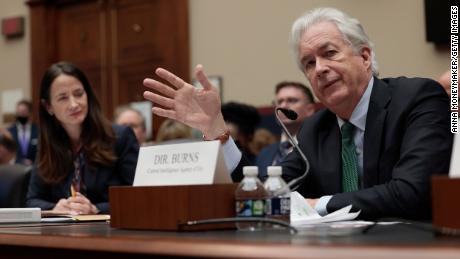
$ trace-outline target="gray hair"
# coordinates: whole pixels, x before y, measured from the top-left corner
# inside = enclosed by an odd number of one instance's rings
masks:
[[[117,107],[114,112],[114,122],[116,123],[121,115],[125,112],[127,111],[131,111],[137,114],[141,120],[141,126],[145,131],[146,129],[146,123],[144,115],[138,110],[128,105],[124,105]]]
[[[321,22],[330,22],[336,25],[343,36],[344,40],[350,44],[355,53],[360,53],[363,47],[366,46],[370,48],[372,61],[371,66],[372,72],[374,76],[378,76],[378,67],[373,48],[373,44],[369,39],[362,26],[359,21],[336,9],[332,8],[316,8],[306,13],[297,19],[294,23],[291,30],[291,47],[298,66],[303,72],[303,68],[299,56],[299,45],[302,35],[312,26]]]

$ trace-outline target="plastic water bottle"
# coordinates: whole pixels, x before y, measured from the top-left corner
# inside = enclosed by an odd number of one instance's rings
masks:
[[[282,173],[282,167],[278,166],[267,166],[268,179],[264,182],[264,187],[268,195],[266,202],[266,217],[274,219],[282,220],[290,224],[290,189],[286,183],[281,177]],[[272,225],[274,229],[278,226]]]
[[[247,166],[243,168],[243,173],[244,177],[238,186],[235,192],[236,210],[236,217],[265,217],[265,202],[268,196],[261,181],[257,178],[258,172],[258,168],[255,166]],[[262,229],[263,225],[259,222],[242,222],[235,224],[239,230],[248,230],[253,231]]]

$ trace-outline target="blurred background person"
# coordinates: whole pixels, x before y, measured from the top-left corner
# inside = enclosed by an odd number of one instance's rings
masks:
[[[19,163],[27,165],[31,165],[35,161],[37,150],[39,130],[36,124],[32,122],[31,118],[32,114],[32,103],[27,100],[20,100],[16,106],[16,122],[8,128],[12,136],[16,143],[16,163]]]
[[[261,116],[255,107],[250,105],[234,102],[227,102],[221,106],[222,114],[230,132],[230,134],[234,140],[237,146],[246,157],[251,164],[255,163],[256,154],[254,154],[250,147],[250,143],[252,142],[256,128],[259,124],[261,120]]]
[[[128,126],[132,128],[138,141],[139,145],[142,145],[146,143],[147,133],[146,128],[146,124],[145,119],[141,112],[131,107],[126,105],[127,106],[121,106],[116,109],[114,113],[114,122],[119,125]]]
[[[131,128],[117,125],[111,125],[110,121],[104,117],[98,100],[94,93],[92,88],[83,72],[70,63],[62,62],[53,65],[46,71],[41,82],[39,115],[40,127],[40,145],[38,157],[38,162],[31,175],[27,199],[27,207],[38,207],[44,210],[52,210],[57,213],[70,214],[86,214],[109,213],[108,192],[109,186],[118,185],[132,185],[139,151],[139,145]]]
[[[188,142],[193,141],[192,129],[184,124],[181,123],[174,120],[167,119],[163,121],[158,130],[155,143],[158,144],[164,144],[169,143],[167,144],[175,143]]]
[[[287,118],[280,111],[279,115],[281,120],[285,125],[291,135],[295,137],[304,119],[314,114],[315,108],[314,98],[309,88],[307,88],[304,84],[297,82],[292,82],[284,81],[276,85],[275,90],[275,99],[273,103],[275,107],[278,107],[292,110],[296,112],[298,116],[296,120],[291,120]],[[262,179],[267,176],[267,166],[278,165],[287,155],[293,149],[286,135],[282,133],[280,142],[275,143],[263,149],[258,155],[256,160],[256,164],[259,168],[259,175]]]
[[[12,137],[9,131],[5,129],[0,129],[0,165],[11,165],[16,163],[16,154],[17,148],[15,140]]]
[[[269,130],[265,128],[259,128],[255,130],[255,131],[253,139],[249,145],[250,149],[253,154],[257,155],[266,147],[278,141],[278,137]]]

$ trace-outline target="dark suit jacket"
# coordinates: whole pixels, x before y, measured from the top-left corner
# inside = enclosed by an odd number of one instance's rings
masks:
[[[268,146],[261,150],[261,151],[256,158],[256,166],[258,167],[259,173],[259,178],[264,180],[267,176],[267,168],[268,166],[272,166],[273,162],[274,159],[278,151],[280,146],[280,142],[276,142]]]
[[[31,134],[28,147],[28,151],[26,155],[22,154],[20,142],[19,143],[18,131],[16,123],[12,124],[8,129],[12,135],[16,143],[17,150],[16,155],[16,163],[23,163],[23,159],[28,159],[32,161],[32,164],[35,160],[37,151],[38,141],[38,135],[39,133],[37,125],[34,123],[31,124]]]
[[[430,218],[431,211],[430,177],[434,174],[444,174],[448,172],[452,145],[452,135],[450,131],[450,114],[448,97],[442,87],[434,81],[426,79],[401,77],[390,79],[375,79],[368,109],[364,138],[363,185],[361,189],[354,192],[342,193],[341,180],[341,137],[336,115],[328,110],[321,110],[304,122],[298,134],[299,145],[310,161],[310,172],[298,190],[304,197],[317,198],[326,195],[334,195],[326,206],[329,213],[352,203],[354,210],[361,210],[360,217],[368,219],[384,217],[397,217],[419,219]],[[283,162],[283,177],[288,181],[302,174],[306,167],[297,152],[291,152]],[[238,179],[238,171],[232,179]]]
[[[139,149],[139,145],[131,128],[123,126],[112,125],[116,136],[116,141],[114,145],[114,152],[117,157],[116,161],[109,167],[91,167],[86,163],[83,172],[82,178],[86,187],[86,196],[100,211],[100,213],[109,213],[108,194],[108,190],[109,186],[124,185],[132,185],[136,167]],[[61,198],[68,198],[70,195],[70,187],[73,176],[73,172],[69,172],[68,176],[62,183],[52,185],[44,183],[38,173],[38,169],[34,168],[32,172],[27,197],[27,207],[39,207],[44,210],[52,209]]]

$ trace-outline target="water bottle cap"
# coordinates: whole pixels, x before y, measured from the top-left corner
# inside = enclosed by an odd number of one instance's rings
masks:
[[[258,167],[256,166],[244,166],[243,169],[243,175],[246,176],[257,176],[258,174]]]
[[[267,168],[267,172],[269,176],[281,176],[282,174],[282,167],[280,166],[268,166]]]

